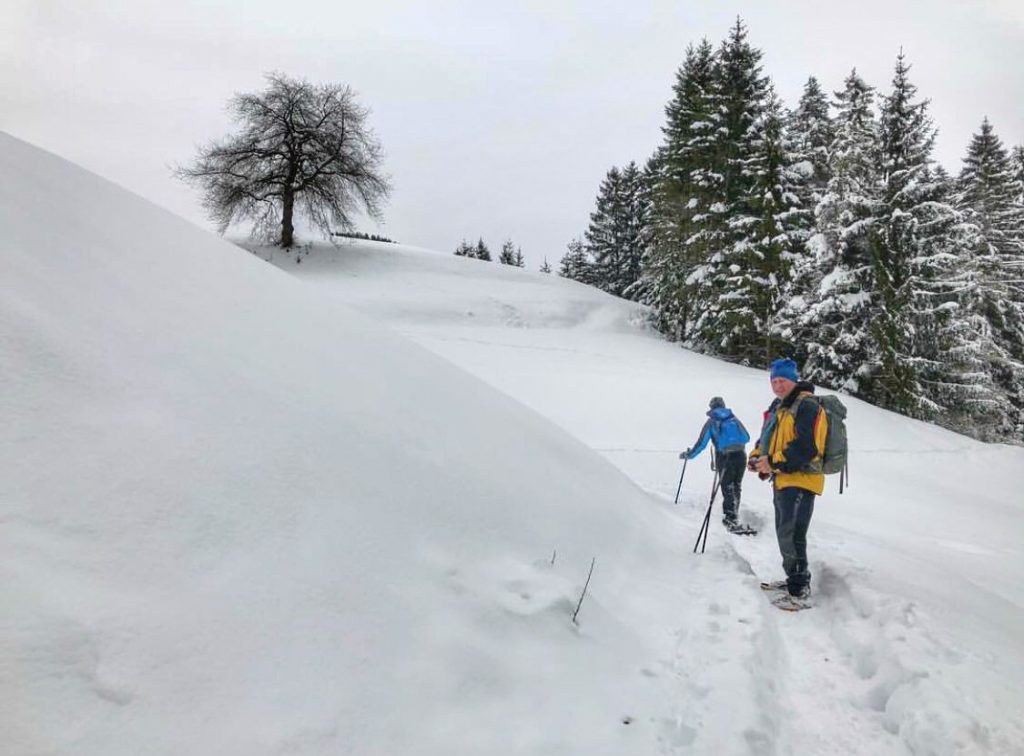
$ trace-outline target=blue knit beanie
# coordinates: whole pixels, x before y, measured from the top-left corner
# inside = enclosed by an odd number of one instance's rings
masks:
[[[799,377],[796,363],[792,359],[784,358],[779,358],[772,362],[770,368],[771,372],[770,375],[771,379],[780,378],[784,378],[794,382],[799,382]]]

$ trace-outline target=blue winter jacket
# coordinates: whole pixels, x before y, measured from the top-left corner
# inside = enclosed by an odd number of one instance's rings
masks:
[[[710,439],[717,452],[724,452],[735,450],[745,450],[745,445],[750,439],[749,434],[739,419],[735,417],[731,409],[721,407],[707,411],[708,419],[703,427],[697,443],[691,448],[688,458],[693,460],[701,453]]]

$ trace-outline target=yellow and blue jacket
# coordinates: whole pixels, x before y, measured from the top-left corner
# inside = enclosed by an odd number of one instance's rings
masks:
[[[800,382],[786,398],[774,400],[764,415],[764,422],[761,435],[750,455],[751,459],[766,453],[770,461],[776,490],[792,487],[802,488],[819,495],[823,493],[825,476],[822,471],[822,461],[828,429],[828,422],[826,414],[816,401],[803,401],[807,397],[813,395],[814,386],[807,382]]]

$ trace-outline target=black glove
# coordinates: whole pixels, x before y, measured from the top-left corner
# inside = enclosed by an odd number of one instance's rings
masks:
[[[679,459],[687,459],[689,458],[690,450],[688,447],[687,449],[679,454]]]

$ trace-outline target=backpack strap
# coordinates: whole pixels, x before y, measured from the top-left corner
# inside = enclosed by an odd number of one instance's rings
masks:
[[[815,395],[809,392],[801,392],[796,398],[790,406],[783,410],[791,415],[795,425],[799,408],[805,400],[809,400],[818,408],[813,426],[812,434],[816,432],[821,413],[824,412],[824,407]],[[804,472],[820,473],[822,464],[823,454],[822,450],[817,448],[817,444],[815,443],[816,456],[806,465]]]
[[[799,408],[803,401],[809,397],[814,401],[813,395],[808,392],[801,392],[789,407],[783,409],[795,418],[798,412]]]

